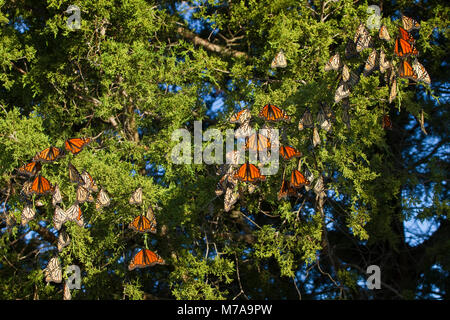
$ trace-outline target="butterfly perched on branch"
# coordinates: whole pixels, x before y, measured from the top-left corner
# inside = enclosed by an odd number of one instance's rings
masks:
[[[420,28],[420,24],[415,20],[402,14],[401,17],[403,28],[408,32],[412,31],[414,29],[418,29]]]
[[[287,65],[286,56],[285,58],[284,51],[281,49],[276,55],[272,61],[271,63],[271,67],[272,69],[279,68],[285,68]]]
[[[259,180],[263,181],[267,178],[265,176],[261,175],[260,171],[255,165],[247,163],[245,163],[239,168],[237,173],[234,176],[234,178],[238,179],[244,182],[254,182]]]
[[[37,153],[33,159],[33,161],[38,162],[44,162],[44,163],[48,162],[52,162],[64,156],[64,153],[62,149],[56,147],[50,146],[50,147],[45,149],[40,152]]]
[[[272,104],[266,104],[260,112],[258,116],[268,121],[273,121],[290,120],[290,118],[286,113],[285,111],[276,106]]]
[[[90,143],[91,142],[91,138],[70,138],[72,139],[67,139],[65,142],[65,149],[75,155],[82,151],[84,147]]]
[[[156,253],[150,250],[146,249],[141,249],[132,259],[128,267],[128,270],[133,270],[136,268],[142,268],[154,266],[154,265],[159,264],[164,265],[165,263],[164,259],[163,259]]]

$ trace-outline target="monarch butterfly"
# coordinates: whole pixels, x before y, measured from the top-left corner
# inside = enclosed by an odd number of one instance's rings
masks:
[[[32,183],[30,190],[30,193],[33,193],[39,195],[43,195],[48,193],[52,193],[54,190],[54,188],[48,180],[40,175],[36,177]]]
[[[381,73],[384,73],[387,69],[391,68],[391,66],[390,62],[386,60],[386,56],[383,50],[381,50],[379,56],[379,68]]]
[[[342,79],[345,83],[346,82],[350,79],[350,71],[347,65],[345,63],[342,69]]]
[[[268,121],[272,121],[289,120],[290,118],[283,110],[274,105],[270,104],[266,104],[260,112],[259,117],[263,118]]]
[[[341,65],[341,61],[339,53],[337,53],[333,56],[332,56],[326,64],[324,68],[324,71],[328,71],[333,70],[337,71],[340,67]]]
[[[76,222],[78,225],[82,227],[84,225],[84,221],[81,209],[78,203],[74,203],[70,208],[66,210],[66,215],[68,220]]]
[[[411,55],[417,55],[418,53],[417,49],[411,44],[407,41],[401,38],[397,38],[395,45],[394,51],[397,56],[402,57],[408,56]]]
[[[64,154],[62,150],[56,147],[50,146],[52,147],[47,148],[42,151],[37,153],[33,159],[33,161],[38,162],[36,161],[43,162],[51,162],[57,160],[57,159],[62,157]]]
[[[154,266],[155,264],[159,264],[164,265],[165,261],[156,253],[150,250],[146,249],[141,249],[132,259],[128,267],[130,271],[136,268],[142,268]]]
[[[364,76],[366,76],[368,75],[375,69],[377,60],[377,52],[374,48],[366,61],[363,72]]]
[[[59,233],[57,241],[57,246],[58,252],[61,252],[63,248],[69,245],[71,241],[69,234],[64,230],[63,230]]]
[[[62,281],[62,269],[59,260],[57,256],[53,256],[55,257],[52,257],[44,270],[44,273],[46,277],[44,281],[49,282],[61,283]]]
[[[296,196],[297,194],[296,190],[292,187],[290,185],[289,181],[285,180],[283,180],[282,183],[280,190],[278,194],[278,200],[285,199],[289,196]]]
[[[325,103],[321,103],[321,108],[323,112],[323,113],[327,119],[331,121],[335,121],[335,117],[334,113],[332,109],[329,105]]]
[[[84,184],[84,180],[83,178],[76,168],[69,162],[68,167],[69,173],[69,177],[70,181],[79,184]]]
[[[98,210],[102,208],[102,207],[106,207],[110,205],[110,199],[107,193],[102,188],[97,195],[96,202],[96,209]]]
[[[408,61],[405,60],[401,62],[399,69],[399,77],[411,79],[415,81],[416,81],[418,77],[416,73]]]
[[[247,121],[251,118],[251,114],[249,110],[248,109],[244,109],[232,115],[229,121],[231,123],[239,123],[241,124]]]
[[[52,198],[52,204],[54,207],[62,201],[62,196],[58,185],[56,184],[55,183],[54,192]]]
[[[389,115],[384,115],[382,121],[382,125],[383,129],[392,129],[392,123],[390,118]]]
[[[320,137],[318,131],[316,127],[314,127],[313,132],[313,146],[315,147],[319,144],[321,143]]]
[[[225,212],[229,212],[234,204],[236,203],[239,198],[240,195],[238,191],[233,187],[228,187],[226,190],[224,200],[224,210]]]
[[[392,102],[395,98],[397,94],[397,82],[395,78],[391,86],[389,98],[389,103],[393,103]]]
[[[310,183],[304,176],[301,172],[296,169],[294,169],[291,174],[290,186],[294,188],[299,188],[306,185],[309,185]]]
[[[365,28],[364,24],[360,24],[358,28],[354,38],[354,42],[356,45],[356,52],[360,52],[366,48],[368,48],[371,46],[372,38],[370,35],[369,31]]]
[[[141,187],[135,190],[135,191],[131,196],[129,200],[129,204],[135,204],[140,205],[142,204],[143,196],[143,191]]]
[[[281,146],[280,151],[280,153],[285,160],[288,160],[294,157],[298,157],[302,156],[302,153],[290,146]]]
[[[317,120],[321,128],[328,132],[330,131],[331,127],[331,123],[326,117],[323,111],[321,111],[323,110],[319,111],[317,116]]]
[[[415,41],[414,37],[408,32],[403,28],[401,27],[399,27],[399,32],[400,38],[408,42],[413,45],[414,45]]]
[[[356,46],[355,42],[350,39],[348,39],[345,50],[345,56],[348,60],[349,59],[353,57],[358,55],[358,53],[356,50]]]
[[[336,104],[344,98],[348,97],[350,94],[350,86],[349,84],[342,81],[341,81],[335,93],[335,97],[334,98]]]
[[[99,190],[97,185],[91,175],[85,170],[82,171],[81,176],[84,182],[83,187],[89,190],[94,192],[98,192]]]
[[[273,69],[279,67],[283,68],[287,66],[287,62],[284,53],[285,52],[281,49],[276,55],[272,61],[271,64],[271,68]]]
[[[147,232],[156,233],[156,226],[146,217],[142,215],[140,215],[133,219],[133,221],[129,224],[129,228],[135,230],[136,232],[145,233]]]
[[[89,190],[84,187],[80,185],[77,188],[76,195],[76,199],[78,203],[83,203],[87,201],[89,202],[93,202],[94,200],[93,196],[91,195]]]
[[[236,138],[242,138],[250,136],[253,132],[254,134],[254,130],[250,125],[250,121],[246,121],[236,130],[235,135]]]
[[[258,133],[257,135],[256,133],[251,136],[250,136],[246,142],[245,146],[245,150],[261,151],[266,149],[271,148],[271,143],[269,139],[263,135]]]
[[[234,178],[238,179],[244,182],[254,182],[258,180],[264,181],[266,178],[265,176],[261,175],[260,171],[255,165],[247,163],[244,163],[238,170],[237,174],[234,175]]]
[[[156,217],[152,206],[150,204],[147,210],[146,216],[150,221],[155,228],[157,224],[156,220]]]
[[[75,155],[79,153],[79,152],[83,150],[83,148],[91,142],[91,138],[70,138],[72,139],[67,139],[65,142],[65,148],[66,150],[71,152]]]
[[[418,29],[420,28],[420,24],[415,20],[402,14],[402,20],[403,28],[407,31],[409,32],[414,29]]]
[[[28,205],[25,205],[22,211],[21,218],[21,220],[22,226],[27,224],[30,221],[34,219],[36,213],[32,206]]]
[[[62,225],[67,221],[69,221],[69,217],[65,211],[58,206],[56,206],[55,209],[53,219],[53,224],[56,230],[60,230]]]
[[[324,191],[323,177],[321,175],[317,180],[315,185],[314,186],[313,190],[316,195],[318,195]]]
[[[422,81],[427,84],[431,84],[431,80],[429,75],[424,66],[417,61],[417,57],[413,62],[412,67],[415,72],[417,75],[417,80]]]
[[[350,120],[349,109],[348,105],[343,105],[342,114],[341,119],[342,117],[342,122],[343,122],[349,130],[350,127]]]
[[[300,121],[299,122],[298,127],[299,131],[301,131],[305,128],[310,128],[314,126],[311,113],[309,109],[307,108],[304,113]]]
[[[379,38],[384,40],[389,41],[391,40],[391,38],[388,31],[386,26],[384,25],[383,24],[380,28],[379,33]]]
[[[37,162],[33,161],[29,163],[24,165],[17,169],[18,173],[23,175],[34,176],[35,174],[41,170],[41,166],[40,162]]]

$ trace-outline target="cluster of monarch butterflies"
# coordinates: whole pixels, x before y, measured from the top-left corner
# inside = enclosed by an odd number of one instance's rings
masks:
[[[34,206],[38,207],[43,205],[39,198],[47,195],[51,195],[52,199],[51,203],[54,208],[54,213],[52,221],[54,228],[58,231],[57,246],[58,253],[53,256],[52,256],[44,270],[45,280],[47,283],[51,282],[62,283],[62,268],[58,254],[67,246],[71,243],[71,239],[64,226],[65,222],[72,221],[81,227],[85,226],[82,211],[80,205],[85,202],[94,202],[97,210],[110,205],[110,198],[103,188],[99,189],[95,181],[89,173],[84,169],[81,174],[69,161],[68,169],[69,181],[77,184],[75,201],[66,211],[60,206],[63,205],[63,195],[57,183],[53,186],[49,180],[39,174],[43,163],[52,163],[64,156],[66,152],[71,152],[74,156],[81,152],[85,146],[91,142],[91,138],[73,138],[65,141],[64,149],[51,146],[36,154],[31,161],[16,170],[19,175],[31,178],[31,181],[25,181],[22,188],[21,194],[25,199],[25,205],[22,211],[21,220],[21,224],[24,225],[35,218],[36,213]],[[64,299],[71,299],[70,291],[66,285],[64,285]],[[91,192],[98,192],[96,199],[92,196]],[[33,199],[30,198],[34,195]]]
[[[142,233],[147,233],[149,232],[154,234],[157,232],[156,225],[157,227],[156,217],[153,209],[151,205],[148,208],[146,215],[139,215],[133,219],[133,221],[129,224],[129,228],[137,232]],[[137,254],[133,257],[128,267],[130,271],[136,268],[142,268],[149,267],[153,266],[157,264],[165,264],[165,261],[156,253],[148,249],[144,248],[139,250]],[[141,187],[140,187],[134,191],[129,200],[129,205],[134,205],[141,206],[143,202],[143,191]]]
[[[218,173],[224,175],[217,184],[216,195],[219,196],[225,193],[224,202],[224,208],[227,213],[237,201],[242,193],[239,187],[237,187],[238,181],[249,183],[247,186],[251,194],[255,189],[254,182],[263,181],[267,178],[262,175],[258,166],[246,162],[236,169],[236,165],[242,152],[247,150],[258,151],[265,151],[273,146],[271,127],[266,125],[262,128],[269,132],[268,137],[258,133],[251,134],[252,129],[250,125],[251,115],[249,109],[244,109],[232,115],[229,122],[241,124],[236,131],[236,137],[246,137],[244,149],[232,151],[227,155],[227,164],[222,166]],[[280,190],[278,195],[278,199],[285,199],[289,196],[298,196],[298,189],[304,186],[309,186],[311,182],[298,170],[294,169],[291,174],[290,181],[283,179]],[[276,122],[277,121],[290,121],[291,117],[282,109],[272,104],[266,104],[259,113],[258,116],[266,121]],[[334,117],[332,110],[328,106],[324,105],[318,115],[318,120],[322,128],[328,131],[331,127],[331,122]],[[279,145],[279,152],[284,160],[288,161],[292,159],[301,157],[302,153],[291,146],[287,145]],[[306,127],[314,127],[311,115],[308,108],[299,123],[299,129],[302,130]],[[321,142],[315,127],[314,130],[313,139],[314,145]],[[308,176],[312,179],[312,175]]]
[[[394,69],[394,64],[392,60],[388,61],[386,54],[382,48],[378,52],[373,46],[374,40],[363,24],[359,25],[353,40],[349,39],[345,49],[345,57],[348,59],[358,55],[363,50],[367,48],[373,48],[366,61],[362,73],[364,76],[368,76],[378,67],[381,73],[385,73],[385,80],[390,84],[389,104],[393,101],[397,94],[397,84],[396,77],[406,78],[416,81],[422,81],[427,84],[431,83],[430,77],[424,67],[417,61],[417,57],[413,62],[409,60],[411,56],[418,56],[418,51],[414,46],[415,40],[409,31],[420,28],[419,23],[413,19],[402,15],[402,23],[403,27],[399,27],[399,34],[395,41],[394,54],[401,58],[400,64],[397,73]],[[341,80],[335,93],[335,101],[336,103],[349,96],[351,87],[357,84],[359,80],[359,76],[358,72],[351,71],[341,58],[338,52],[327,62],[324,68],[325,71],[335,70],[336,71],[341,71]],[[378,37],[382,40],[389,42],[392,40],[386,25],[382,25],[378,32]],[[382,119],[382,124],[383,128],[392,129],[392,123],[389,116],[385,114]],[[348,118],[348,99],[345,99],[343,118]],[[426,133],[423,122],[423,111],[420,122],[422,130]]]

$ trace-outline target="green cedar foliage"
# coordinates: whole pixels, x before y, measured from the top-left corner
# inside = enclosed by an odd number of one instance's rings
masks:
[[[56,248],[51,196],[44,197],[34,220],[22,227],[19,218],[25,202],[20,195],[22,184],[13,171],[49,145],[61,147],[67,138],[99,136],[77,156],[69,155],[43,167],[42,175],[61,188],[65,210],[75,201],[76,186],[68,180],[67,163],[86,169],[111,197],[111,205],[98,212],[93,204],[81,203],[86,227],[65,223],[72,243],[59,254],[63,267],[76,263],[82,270],[82,290],[72,290],[73,299],[230,299],[234,297],[262,299],[365,299],[369,297],[392,299],[449,297],[448,151],[448,25],[449,7],[438,1],[382,1],[382,20],[395,40],[400,11],[422,23],[416,43],[420,61],[430,74],[432,85],[415,85],[410,81],[398,78],[398,97],[389,105],[389,87],[379,70],[364,78],[350,90],[350,129],[342,121],[343,103],[334,104],[334,93],[339,82],[338,73],[323,71],[324,64],[338,51],[343,58],[346,42],[353,37],[359,24],[367,20],[370,2],[349,0],[329,1],[183,1],[184,5],[173,1],[89,1],[0,1],[0,192],[2,221],[0,227],[0,299],[62,299],[62,284],[45,283],[43,270]],[[283,175],[287,178],[299,162],[281,160],[280,170],[250,193],[243,183],[241,197],[230,212],[224,212],[223,196],[213,193],[219,178],[215,164],[174,165],[169,155],[177,142],[170,140],[174,130],[184,128],[193,133],[193,122],[202,120],[204,128],[234,129],[227,120],[232,113],[248,104],[257,129],[265,123],[257,117],[260,109],[269,102],[283,108],[293,119],[273,125],[283,131],[283,142],[301,151],[302,170],[308,169],[316,178],[322,174],[328,194],[323,211],[318,209],[314,191],[301,191],[302,197],[279,201],[277,197]],[[312,129],[298,130],[297,124],[307,106],[315,117],[322,101],[330,105],[337,117],[330,132],[319,129],[321,144],[312,148]],[[404,221],[408,219],[427,220],[436,224],[438,229],[416,246],[406,242]],[[127,228],[129,223],[151,205],[162,208],[156,211],[158,234],[140,235]],[[166,264],[128,271],[127,266],[139,247],[157,251]],[[365,269],[373,263],[381,267],[383,290],[367,290]],[[73,3],[81,8],[81,29],[69,30],[65,10]],[[379,41],[376,30],[371,31],[377,49],[383,48],[397,69],[400,60],[393,55],[393,42]],[[362,67],[371,50],[366,48],[359,56],[344,60],[352,71]],[[130,206],[127,199],[139,185],[144,191],[144,205]],[[283,48],[288,64],[286,68],[270,69],[271,60]],[[224,110],[212,118],[208,112],[216,98],[223,98]],[[394,125],[392,131],[381,128],[381,117],[389,113]],[[421,131],[417,119],[424,109],[427,137]],[[6,216],[15,217],[16,224],[6,224]],[[189,22],[184,14],[194,12]]]

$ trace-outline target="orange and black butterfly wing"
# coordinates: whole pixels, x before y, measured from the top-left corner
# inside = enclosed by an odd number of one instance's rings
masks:
[[[141,249],[133,258],[128,267],[130,271],[136,268],[143,268],[153,266],[156,264],[165,264],[165,261],[158,255],[150,250],[146,249]]]
[[[414,44],[415,40],[413,36],[411,34],[401,27],[399,27],[399,33],[401,38],[406,41],[412,44]]]
[[[399,70],[399,76],[403,78],[408,78],[413,80],[417,80],[417,75],[413,69],[411,65],[408,61],[404,60],[403,62],[402,60]]]
[[[149,219],[142,215],[138,215],[129,225],[129,228],[141,233],[150,232],[153,230],[151,221]]]
[[[402,57],[412,55],[417,55],[418,53],[414,46],[407,41],[401,38],[397,38],[395,44],[395,46],[394,51],[396,55]]]
[[[143,258],[144,254],[143,250],[140,250],[132,259],[128,267],[128,268],[130,271],[135,269],[136,268],[141,268],[143,265]]]
[[[266,119],[268,121],[272,121],[289,120],[290,118],[284,111],[276,106],[271,104],[268,104],[264,106],[259,115],[259,117]]]
[[[257,135],[256,133],[249,137],[246,143],[245,148],[247,150],[249,149],[255,151],[260,151],[265,150],[271,147],[271,144],[269,138],[265,137],[265,136],[258,133]]]
[[[305,178],[301,172],[295,169],[294,169],[291,175],[291,179],[290,183],[292,187],[297,188],[301,187],[305,185],[309,185],[309,181]]]
[[[252,164],[248,164],[247,169],[247,174],[248,180],[249,182],[253,182],[259,180],[265,180],[265,176],[261,175],[260,171],[256,166]]]
[[[45,178],[40,175],[36,177],[32,183],[31,187],[30,192],[38,195],[42,195],[53,192],[53,188],[50,182]]]
[[[165,264],[165,262],[159,255],[152,251],[147,249],[145,249],[144,254],[144,260],[145,266],[153,266],[157,264]]]
[[[299,157],[303,154],[292,147],[288,146],[283,146],[280,148],[280,152],[284,159],[287,160],[288,160],[294,157]]]
[[[56,160],[64,155],[64,151],[59,148],[51,146],[51,147],[45,149],[40,152],[39,151],[33,159],[33,161],[46,162],[51,162]]]
[[[85,146],[91,142],[91,138],[72,138],[65,141],[65,148],[66,150],[71,152],[75,155],[82,151]]]
[[[37,162],[33,161],[29,163],[28,163],[17,169],[18,173],[24,175],[33,176],[41,170],[41,166],[40,162]]]

